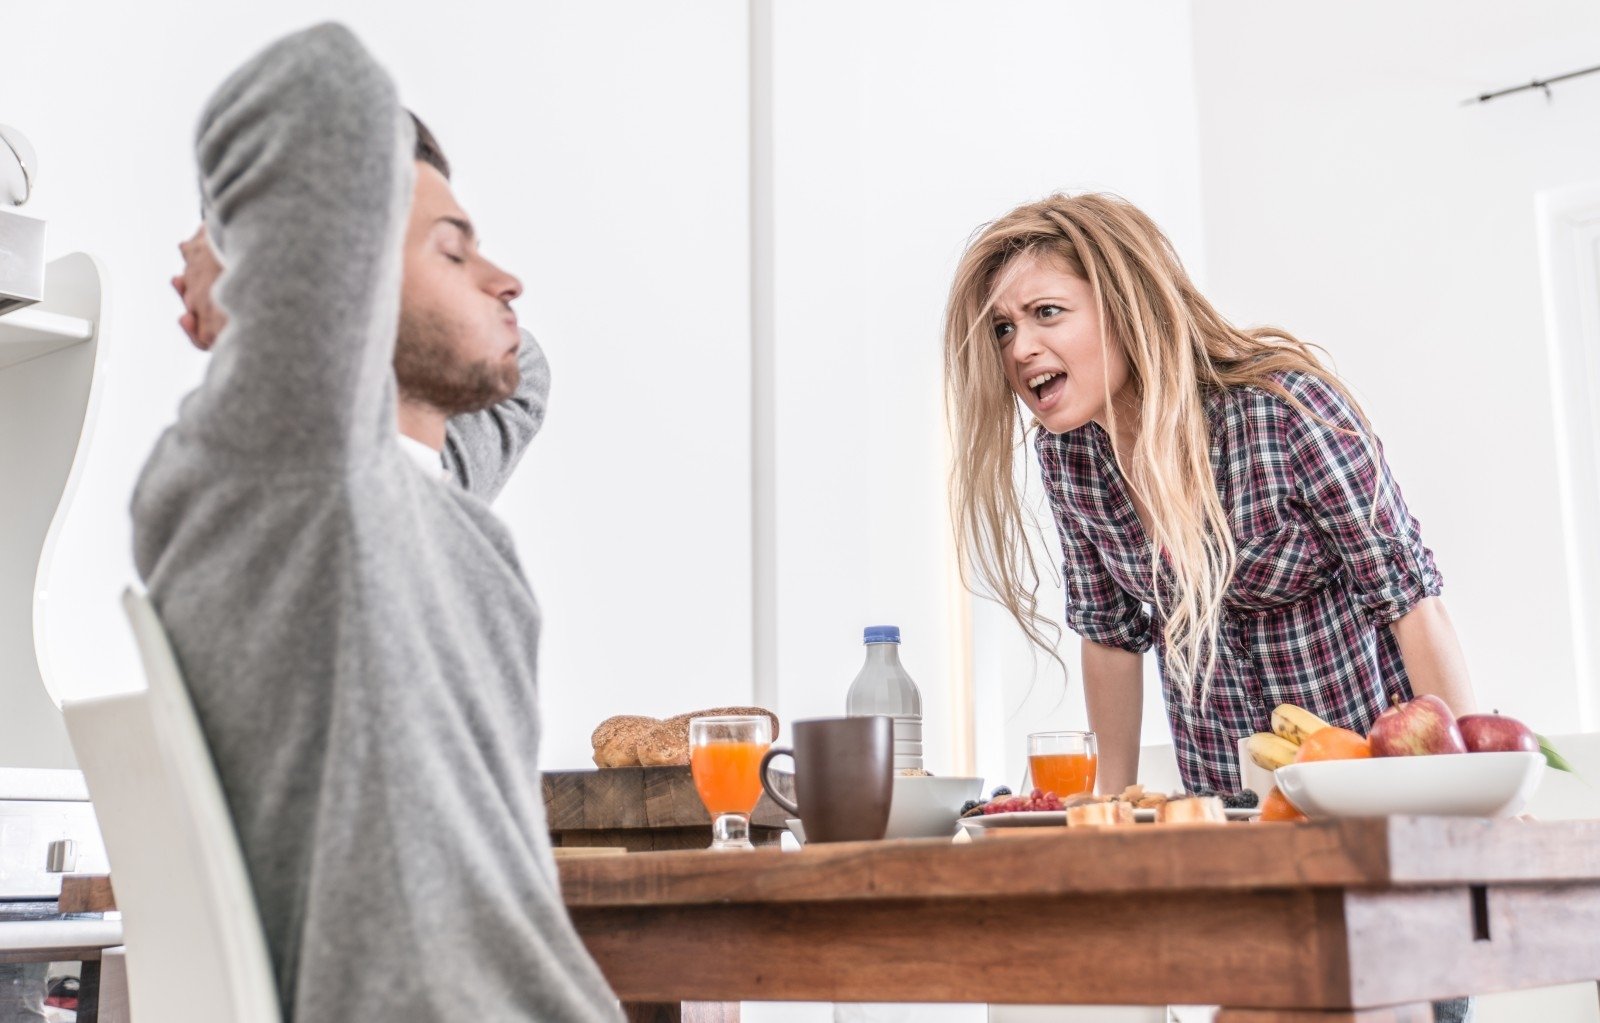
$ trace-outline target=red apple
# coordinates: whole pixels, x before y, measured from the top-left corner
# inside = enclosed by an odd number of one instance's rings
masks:
[[[1405,703],[1399,703],[1384,710],[1374,722],[1368,737],[1373,757],[1466,753],[1468,748],[1453,714],[1443,700],[1433,695],[1424,695]]]
[[[1458,722],[1468,752],[1522,751],[1541,752],[1537,735],[1523,723],[1513,718],[1501,715],[1497,712],[1490,714],[1477,714],[1462,716]]]

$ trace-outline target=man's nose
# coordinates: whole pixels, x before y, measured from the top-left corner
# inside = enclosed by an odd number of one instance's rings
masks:
[[[492,273],[487,289],[501,301],[505,303],[509,303],[519,297],[523,291],[522,282],[515,276],[491,263]]]

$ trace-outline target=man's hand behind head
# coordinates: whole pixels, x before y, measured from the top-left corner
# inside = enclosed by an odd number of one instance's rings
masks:
[[[185,261],[184,271],[170,281],[184,304],[185,310],[179,321],[180,326],[196,347],[203,351],[209,351],[226,324],[226,316],[213,299],[213,287],[223,268],[207,238],[205,226],[201,225],[189,239],[178,244]]]

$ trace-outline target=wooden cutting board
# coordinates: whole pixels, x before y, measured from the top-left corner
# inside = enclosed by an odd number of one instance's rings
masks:
[[[595,846],[591,847],[573,846],[571,847],[558,847],[553,849],[554,856],[557,861],[598,857],[627,855],[627,848],[617,847]]]
[[[694,787],[690,767],[632,767],[546,772],[543,776],[543,793],[551,838],[556,847],[615,846],[637,851],[704,848],[710,844],[710,819]],[[755,845],[777,845],[789,815],[764,794],[752,816],[751,839]],[[773,773],[781,791],[792,800],[792,775]]]

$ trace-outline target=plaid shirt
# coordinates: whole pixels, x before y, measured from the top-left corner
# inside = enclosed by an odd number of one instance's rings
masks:
[[[1393,694],[1409,700],[1412,691],[1390,625],[1441,588],[1440,575],[1376,443],[1375,459],[1364,438],[1341,433],[1258,388],[1237,388],[1207,396],[1212,473],[1237,546],[1237,568],[1223,607],[1216,668],[1206,706],[1186,705],[1167,669],[1161,621],[1154,619],[1149,544],[1113,455],[1109,434],[1093,423],[1061,436],[1039,430],[1035,446],[1063,548],[1068,627],[1095,643],[1139,653],[1156,646],[1180,771],[1189,790],[1238,788],[1237,739],[1270,728],[1270,711],[1278,703],[1291,702],[1363,735]],[[1285,373],[1276,378],[1321,421],[1360,431],[1359,419],[1339,393],[1308,373]]]

